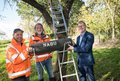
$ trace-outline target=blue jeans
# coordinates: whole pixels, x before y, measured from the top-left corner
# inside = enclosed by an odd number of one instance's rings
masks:
[[[38,74],[38,80],[42,80],[43,78],[43,72],[44,72],[43,68],[44,66],[49,76],[49,78],[53,78],[54,77],[52,65],[52,61],[50,57],[49,59],[45,60],[46,61],[38,62],[36,63],[36,67]]]

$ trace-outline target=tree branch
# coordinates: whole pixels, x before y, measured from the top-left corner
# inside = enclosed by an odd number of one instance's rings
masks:
[[[41,12],[45,20],[50,27],[51,29],[52,25],[52,19],[50,15],[46,9],[46,7],[40,4],[34,0],[21,0],[26,3],[27,3],[37,9]]]
[[[64,11],[68,11],[66,12],[69,13],[75,0],[66,0],[65,5],[66,3],[65,9],[64,7]]]
[[[69,17],[69,14],[71,10],[73,4],[75,0],[66,0],[65,4],[66,4],[63,10],[65,18],[68,24]]]

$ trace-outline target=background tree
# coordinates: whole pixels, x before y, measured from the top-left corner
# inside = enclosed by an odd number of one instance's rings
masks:
[[[75,15],[73,15],[75,18],[70,17],[73,18],[70,20],[74,20],[71,22],[75,22],[74,21],[79,19],[80,21],[80,19],[84,20],[87,24],[89,30],[95,34],[97,40],[98,38],[99,40],[99,42],[103,42],[109,39],[114,39],[119,38],[119,34],[120,36],[119,31],[120,27],[118,23],[120,18],[120,14],[119,9],[120,11],[120,5],[119,7],[120,1],[118,0],[87,0],[87,4],[82,6],[82,8],[77,11],[81,12]],[[75,23],[73,23],[73,27],[77,24]],[[75,28],[70,28],[74,30]]]
[[[96,10],[98,10],[102,9],[103,11],[102,10],[103,15],[100,15],[101,13],[101,11],[99,12],[100,18],[103,16],[104,16],[104,19],[108,21],[106,21],[107,25],[107,27],[105,24],[105,29],[108,29],[104,31],[107,31],[105,32],[108,36],[109,37],[113,39],[117,38],[118,33],[117,32],[119,27],[117,25],[115,21],[117,20],[115,19],[119,19],[119,15],[118,17],[119,11],[118,13],[119,9],[120,6],[119,5],[120,1],[118,0],[88,0],[89,8],[91,8],[93,12],[92,13],[96,12]],[[103,21],[102,19],[101,23]]]

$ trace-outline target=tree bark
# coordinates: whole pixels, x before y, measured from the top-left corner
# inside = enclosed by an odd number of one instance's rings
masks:
[[[104,0],[106,4],[106,5],[108,8],[111,14],[110,18],[111,16],[112,28],[112,39],[115,39],[115,24],[114,20],[115,14],[114,13],[114,9],[111,8],[109,2],[106,1],[108,0]]]

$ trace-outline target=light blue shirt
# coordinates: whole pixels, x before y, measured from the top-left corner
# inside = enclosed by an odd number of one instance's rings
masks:
[[[85,32],[80,34],[80,38],[79,41],[80,39],[79,44],[80,45],[83,37],[86,31]],[[74,52],[75,51],[78,49],[74,48]]]
[[[85,33],[86,32],[80,34],[80,38],[79,41],[80,39],[79,44],[80,45],[83,37]]]

